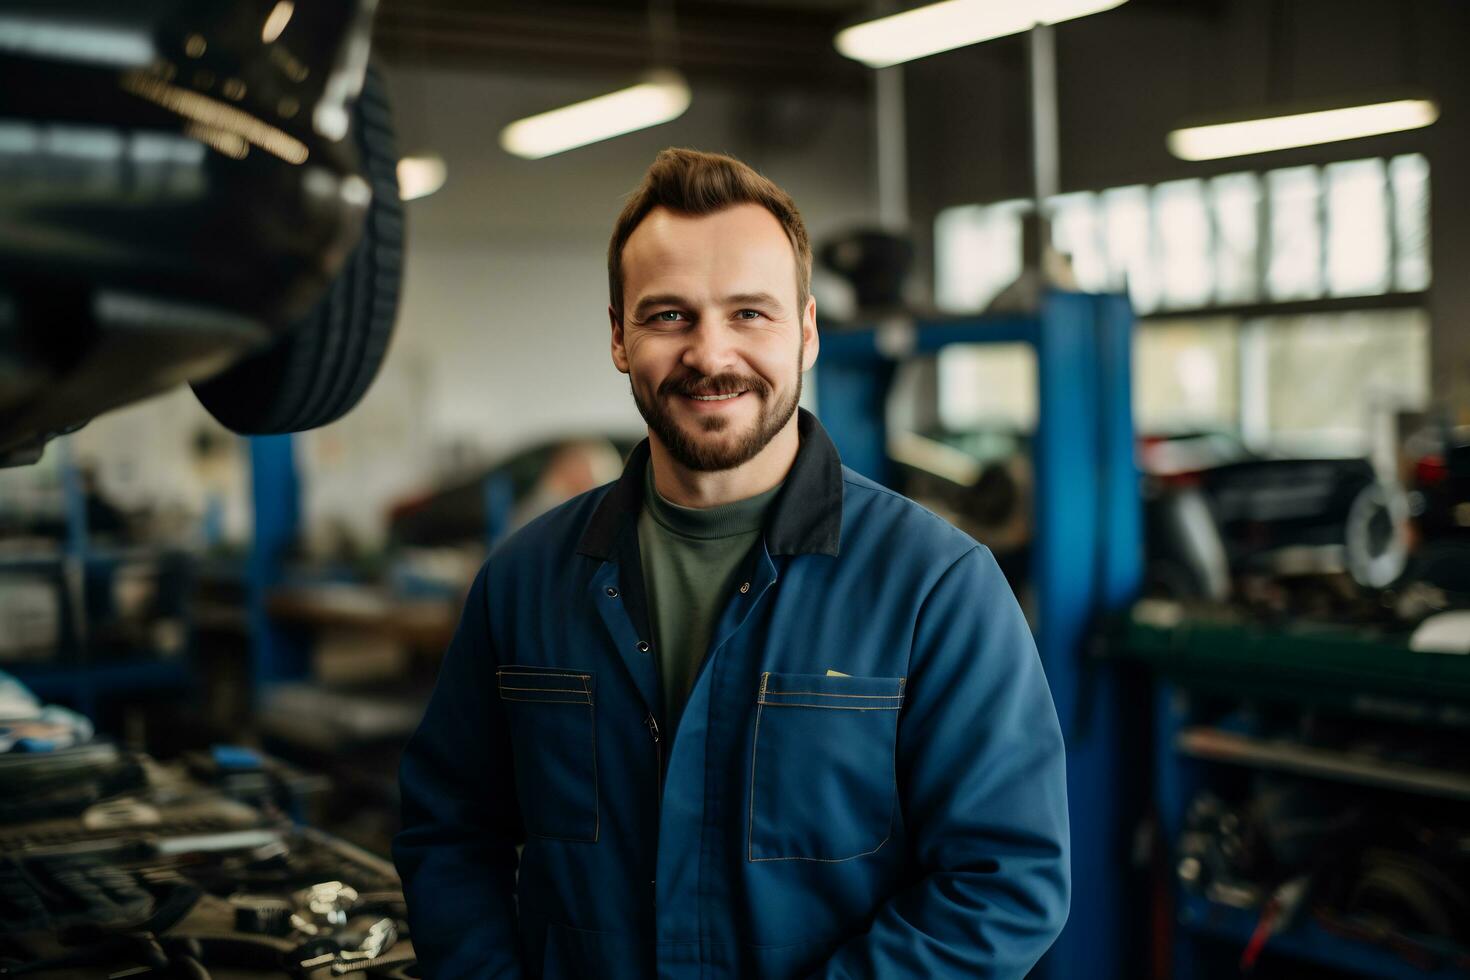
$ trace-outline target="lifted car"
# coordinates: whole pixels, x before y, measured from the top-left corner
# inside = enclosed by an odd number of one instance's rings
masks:
[[[303,430],[337,419],[361,399],[382,361],[395,320],[402,272],[403,224],[391,122],[382,80],[367,66],[373,0],[295,3],[290,0],[0,0],[0,466],[35,462],[51,438],[75,430],[100,413],[188,381],[208,411],[234,431],[253,434]]]

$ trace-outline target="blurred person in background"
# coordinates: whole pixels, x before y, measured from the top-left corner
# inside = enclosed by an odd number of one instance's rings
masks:
[[[517,529],[542,514],[580,494],[594,489],[616,478],[621,468],[622,462],[615,447],[605,440],[585,439],[566,443],[557,448],[529,492],[516,503],[509,517],[509,524],[512,529]]]

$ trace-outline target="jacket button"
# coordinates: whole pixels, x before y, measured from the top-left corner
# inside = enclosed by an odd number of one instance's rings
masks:
[[[640,640],[636,646],[637,650],[642,653],[647,653],[650,649],[650,644],[646,641]]]
[[[749,592],[750,588],[750,584],[748,581],[741,584],[739,590],[741,594],[745,594]]]
[[[613,587],[608,587],[606,590],[606,595],[611,598],[616,598],[619,594],[617,589]]]

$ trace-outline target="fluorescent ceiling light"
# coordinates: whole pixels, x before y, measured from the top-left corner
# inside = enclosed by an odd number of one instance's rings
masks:
[[[1051,24],[1107,10],[1121,5],[1126,0],[945,0],[849,27],[837,33],[833,43],[841,54],[875,68],[882,68],[960,47],[1025,31],[1038,24]]]
[[[1431,100],[1405,99],[1394,101],[1178,129],[1168,135],[1167,144],[1171,153],[1184,160],[1200,161],[1286,149],[1402,131],[1428,126],[1438,118],[1438,106]]]
[[[294,11],[294,5],[293,0],[278,0],[267,17],[262,29],[262,43],[272,43],[279,38],[290,20]]]
[[[630,132],[667,122],[680,116],[690,104],[690,91],[682,76],[674,72],[656,72],[641,84],[514,122],[502,129],[499,143],[508,152],[527,159],[537,159]]]
[[[407,201],[427,196],[439,190],[445,183],[447,170],[444,160],[436,154],[424,154],[401,158],[396,167],[400,199]]]
[[[117,27],[72,23],[62,19],[53,20],[4,14],[0,16],[0,53],[117,67],[144,67],[156,59],[156,50],[149,34]]]

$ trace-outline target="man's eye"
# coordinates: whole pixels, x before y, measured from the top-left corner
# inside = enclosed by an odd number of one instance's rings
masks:
[[[747,310],[741,310],[736,313],[736,318],[739,319],[749,320],[758,318],[763,315],[758,311],[746,309]]]
[[[681,312],[672,310],[667,310],[654,313],[650,319],[655,322],[676,322],[684,316]]]

